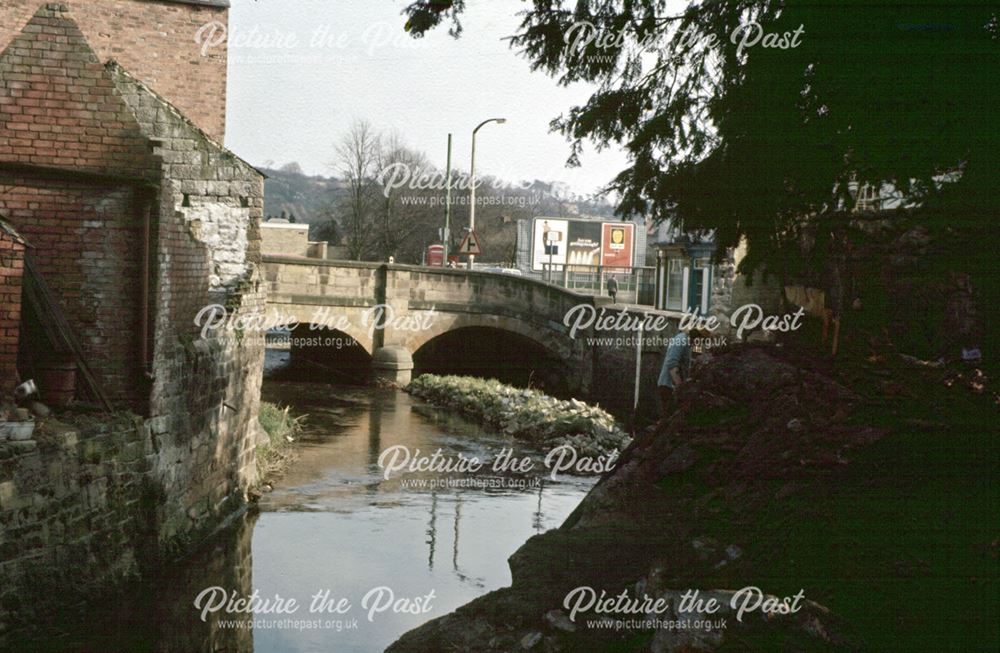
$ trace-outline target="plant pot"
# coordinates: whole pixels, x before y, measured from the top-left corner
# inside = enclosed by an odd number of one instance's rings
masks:
[[[51,406],[60,407],[68,406],[74,400],[76,387],[76,362],[66,360],[52,361],[40,363],[37,367],[38,383],[43,400]]]

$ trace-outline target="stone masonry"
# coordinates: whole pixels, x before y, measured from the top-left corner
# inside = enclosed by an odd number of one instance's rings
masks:
[[[402,361],[404,351],[412,355],[440,335],[467,327],[489,327],[525,337],[550,355],[545,370],[562,377],[562,387],[621,416],[632,414],[638,337],[631,330],[596,331],[591,325],[571,337],[563,319],[572,308],[582,305],[615,317],[624,306],[612,306],[609,299],[574,292],[525,277],[429,267],[265,256],[263,266],[268,292],[268,313],[276,320],[294,319],[307,326],[317,313],[343,319],[338,330],[357,341],[374,360],[374,366],[392,373]],[[641,359],[640,411],[649,416],[657,413],[655,388],[666,340],[676,333],[677,319],[666,312],[629,307],[630,315],[653,314],[669,320],[667,327],[644,338]],[[388,327],[378,332],[365,325],[365,314],[378,304],[390,305],[397,319],[428,323],[416,329]]]
[[[202,523],[212,524],[241,500],[242,492],[255,480],[254,431],[259,404],[264,347],[261,336],[202,338],[194,319],[207,305],[218,304],[232,313],[264,311],[265,298],[260,279],[260,222],[263,211],[263,179],[259,172],[211,140],[176,109],[113,62],[108,67],[121,94],[135,114],[144,133],[149,136],[162,163],[159,215],[154,365],[155,375],[150,401],[152,420],[160,454],[155,471],[164,487],[175,489],[160,508],[162,521],[161,539],[167,544]]]
[[[50,420],[37,429],[32,440],[0,442],[0,576],[4,580],[0,592],[0,648],[9,634],[51,617],[53,603],[58,603],[61,611],[75,612],[81,610],[97,591],[108,590],[126,579],[137,577],[145,566],[160,558],[152,545],[156,525],[148,506],[158,498],[155,486],[148,481],[149,462],[153,453],[149,431],[140,421],[127,418],[75,427]]]
[[[30,252],[80,342],[85,357],[118,411],[135,415],[126,421],[104,417],[62,427],[55,419],[40,423],[31,441],[0,442],[0,649],[6,633],[39,620],[38,615],[75,599],[78,590],[93,598],[128,578],[145,573],[148,563],[184,555],[245,503],[246,492],[255,480],[255,446],[264,339],[230,334],[202,336],[194,320],[205,306],[220,305],[233,315],[263,309],[265,292],[260,280],[260,221],[263,209],[263,176],[220,144],[222,120],[211,111],[201,112],[185,90],[176,91],[182,70],[156,78],[153,85],[196,112],[193,119],[145,82],[165,60],[177,63],[190,46],[166,45],[161,62],[143,62],[137,75],[115,61],[101,62],[110,53],[132,62],[143,53],[92,48],[93,27],[109,7],[121,10],[108,28],[141,33],[147,26],[226,15],[216,2],[84,1],[70,5],[48,4],[34,12],[0,54],[0,211],[31,245]],[[194,89],[209,63],[192,56],[184,83]],[[23,4],[0,7],[0,24],[7,28]],[[41,346],[21,333],[21,354]],[[202,86],[196,95],[223,104]],[[150,257],[143,256],[148,228]],[[157,48],[155,37],[142,47]]]

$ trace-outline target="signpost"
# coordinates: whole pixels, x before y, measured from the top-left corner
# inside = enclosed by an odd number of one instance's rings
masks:
[[[550,284],[552,282],[553,266],[553,256],[558,244],[562,237],[562,233],[554,230],[544,231],[545,246],[549,256],[548,275],[548,280]]]
[[[482,248],[478,237],[474,231],[469,230],[458,249],[458,253],[462,255],[476,256],[482,254]]]
[[[644,323],[640,321],[639,325],[636,344],[636,355],[635,370],[634,391],[631,434],[635,438],[635,416],[638,415],[638,408],[640,397],[640,390],[644,331],[643,330]]]

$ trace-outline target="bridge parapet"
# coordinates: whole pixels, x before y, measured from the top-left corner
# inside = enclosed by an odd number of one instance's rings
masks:
[[[631,406],[636,354],[635,339],[627,331],[602,333],[586,328],[572,339],[563,319],[572,308],[580,305],[605,306],[608,300],[585,295],[534,279],[496,273],[380,263],[323,260],[280,256],[263,256],[263,276],[268,286],[268,308],[295,316],[302,324],[308,324],[319,309],[329,316],[342,318],[337,329],[356,339],[371,356],[386,348],[402,348],[412,355],[438,336],[463,328],[486,327],[516,334],[541,346],[559,366],[574,394],[594,399],[613,409],[626,410]],[[649,340],[642,355],[644,384],[654,391],[662,345]],[[381,329],[372,329],[373,308],[386,305],[394,320]],[[649,308],[633,309],[645,313],[663,313]],[[594,342],[596,335],[605,336],[603,344]],[[645,400],[655,404],[655,397]]]
[[[295,312],[303,315],[323,306],[350,309],[370,309],[378,305],[390,305],[399,317],[405,312],[470,313],[515,318],[562,335],[568,331],[562,324],[563,316],[575,305],[594,303],[594,298],[529,278],[492,273],[367,262],[330,261],[294,257],[264,256],[263,263],[270,305],[286,307],[294,306],[308,309]],[[392,330],[390,325],[385,334],[389,339]]]
[[[374,299],[378,268],[377,264],[331,261],[298,257],[276,256],[263,256],[264,278],[268,286],[270,304],[305,304],[311,306],[371,306]]]

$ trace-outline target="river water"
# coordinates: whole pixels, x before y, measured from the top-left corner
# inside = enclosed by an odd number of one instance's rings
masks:
[[[94,607],[100,621],[60,639],[59,645],[31,650],[274,653],[367,653],[381,651],[403,633],[511,582],[507,560],[528,537],[560,525],[592,486],[594,478],[546,476],[540,453],[395,390],[269,380],[264,383],[263,398],[307,416],[290,468],[259,501],[257,509],[247,512],[185,564],[165,571],[127,600]],[[387,479],[378,463],[383,451],[398,444],[427,456],[440,449],[442,456],[492,460],[502,449],[514,447],[514,457],[532,456],[537,464],[527,474],[495,473],[488,467],[474,473],[395,472]],[[197,597],[210,587],[223,588],[205,596],[202,607],[221,595],[241,597],[256,593],[260,599],[295,599],[300,607],[292,614],[203,614],[194,606]],[[342,613],[312,612],[312,600],[318,593],[332,605],[343,599],[351,606]]]
[[[260,502],[261,511],[252,535],[253,585],[263,595],[299,596],[304,599],[329,588],[331,596],[348,598],[354,607],[348,617],[358,617],[357,627],[336,632],[321,630],[260,629],[254,632],[255,652],[313,651],[355,653],[381,651],[404,632],[511,582],[506,560],[528,537],[559,525],[581,501],[594,479],[544,476],[541,462],[527,475],[495,474],[488,467],[475,474],[393,473],[387,480],[377,461],[384,450],[397,445],[429,455],[440,449],[443,455],[491,460],[503,448],[515,447],[515,456],[528,455],[518,444],[422,403],[403,392],[293,383],[270,383],[265,386],[264,398],[308,415],[298,450],[299,457],[279,483]],[[397,600],[426,597],[433,592],[429,611],[419,614],[395,613],[393,608],[370,614],[371,608]],[[504,487],[461,487],[470,481]],[[374,591],[366,607],[362,603],[365,595]],[[432,488],[452,478],[449,487]]]

